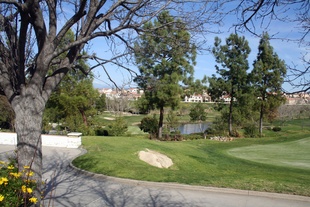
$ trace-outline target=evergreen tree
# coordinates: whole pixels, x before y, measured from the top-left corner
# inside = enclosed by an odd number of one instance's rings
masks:
[[[202,103],[196,103],[198,104],[194,104],[194,105],[190,110],[190,111],[189,115],[191,119],[191,121],[205,121],[207,117],[207,114],[204,107]]]
[[[250,78],[256,93],[259,103],[259,110],[260,114],[259,123],[259,132],[262,136],[262,132],[264,115],[266,115],[269,117],[273,117],[274,110],[277,108],[283,103],[284,99],[282,95],[282,89],[281,87],[285,77],[286,73],[286,67],[284,61],[279,58],[277,54],[273,51],[273,47],[270,45],[268,33],[264,33],[260,41],[258,48],[258,54],[256,59],[253,64],[254,68],[250,74]]]
[[[0,112],[1,110],[0,117],[0,130],[1,128],[13,130],[14,128],[14,122],[15,116],[14,112],[7,99],[5,96],[0,95]]]
[[[216,72],[221,76],[217,79],[223,84],[222,88],[225,88],[229,91],[226,91],[230,97],[229,112],[228,121],[229,135],[232,136],[234,135],[233,130],[233,106],[243,94],[246,85],[247,75],[247,71],[249,67],[247,59],[250,52],[250,48],[247,41],[244,37],[240,37],[236,34],[231,34],[226,40],[226,44],[221,46],[221,39],[216,36],[214,46],[212,52],[216,58],[216,62],[220,64],[221,66],[216,65]]]
[[[180,101],[180,96],[182,93],[182,89],[180,83],[188,84],[192,81],[193,71],[193,64],[195,64],[196,50],[195,46],[190,43],[190,35],[185,26],[180,20],[176,20],[167,12],[162,12],[153,23],[151,22],[144,25],[144,30],[149,31],[142,34],[139,41],[135,44],[135,56],[138,67],[141,74],[135,80],[139,87],[143,88],[145,92],[145,97],[148,101],[150,107],[159,109],[160,113],[158,129],[158,138],[162,138],[162,134],[164,115],[164,107],[169,106],[173,108],[177,107]]]
[[[71,70],[63,80],[52,94],[46,105],[46,108],[44,114],[44,126],[51,122],[55,122],[57,123],[62,122],[62,126],[69,128],[70,131],[78,131],[83,132],[84,135],[88,133],[86,128],[89,124],[88,117],[90,117],[96,113],[95,108],[95,104],[99,97],[99,92],[93,88],[92,81],[93,83],[93,79],[91,75],[87,76],[79,70]],[[74,33],[70,30],[69,30],[60,44],[59,47],[63,47],[67,44],[74,41]],[[83,71],[86,71],[90,68],[85,60],[81,59],[77,61],[79,68],[83,68]],[[61,54],[62,59],[65,57],[66,53]],[[49,73],[53,73],[53,68],[52,66]]]
[[[99,113],[104,111],[105,109],[106,111],[106,95],[103,93],[104,94],[100,94],[98,98],[97,98],[95,102],[96,108],[98,112]]]

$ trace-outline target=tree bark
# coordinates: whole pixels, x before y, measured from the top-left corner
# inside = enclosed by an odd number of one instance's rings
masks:
[[[80,112],[82,116],[84,125],[87,126],[88,126],[87,117],[84,111],[82,110],[80,110]]]
[[[229,134],[230,136],[234,136],[233,132],[232,121],[232,111],[233,105],[232,107],[233,102],[232,104],[232,100],[231,98],[229,109],[229,118],[228,123],[229,127],[228,125],[229,129]]]
[[[260,137],[262,137],[263,125],[263,121],[264,109],[264,105],[265,99],[263,96],[260,108],[260,112],[259,125],[259,131]]]
[[[164,112],[164,107],[160,107],[160,115],[159,120],[158,135],[158,139],[161,139],[162,137],[163,124]]]
[[[34,196],[38,199],[38,203],[34,206],[39,206],[41,198],[42,168],[42,147],[41,134],[43,114],[44,109],[46,101],[40,94],[37,89],[28,89],[22,94],[16,96],[12,102],[12,107],[15,112],[16,116],[15,128],[17,135],[17,151],[18,165],[19,171],[23,170],[25,166],[29,166],[34,175],[27,179],[36,180],[37,187],[34,192]]]
[[[232,119],[233,108],[233,104],[234,94],[233,96],[234,92],[232,88],[231,93],[230,97],[231,95],[231,97],[229,109],[228,127],[229,129],[229,136],[235,136],[233,132],[233,128],[232,124],[233,120]],[[232,85],[231,87],[233,87]]]

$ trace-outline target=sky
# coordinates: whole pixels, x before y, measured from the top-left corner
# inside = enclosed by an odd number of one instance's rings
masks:
[[[288,41],[285,39],[295,39],[300,37],[295,25],[291,23],[286,23],[277,21],[269,25],[268,30],[263,29],[260,31],[266,31],[275,38],[270,40],[271,45],[280,58],[285,61],[285,63],[292,66],[293,64],[302,69],[304,64],[301,60],[302,54],[308,53],[307,59],[310,60],[310,49],[304,45],[300,45],[294,42]],[[202,79],[204,75],[211,77],[211,75],[216,73],[215,68],[216,63],[213,55],[205,51],[206,52],[198,52],[196,60],[197,63],[194,68],[195,72],[194,73],[195,79]],[[225,40],[235,30],[230,26],[236,22],[236,16],[232,15],[224,19],[224,24],[220,27],[214,25],[214,30],[220,29],[223,32],[219,34],[214,34],[210,33],[205,35],[207,41],[204,47],[213,47],[215,36],[221,37],[223,43]],[[105,67],[113,81],[120,87],[136,87],[135,83],[131,81],[130,74],[122,69],[120,69],[113,65],[106,65]],[[106,44],[106,39],[98,39],[90,43],[90,51],[101,57],[108,59],[113,56],[110,51],[108,46]],[[248,32],[238,34],[241,36],[245,36],[246,40],[248,40],[251,51],[248,60],[251,71],[252,65],[258,53],[258,46],[260,38],[252,35]],[[106,88],[113,87],[113,85],[108,79],[102,68],[98,67],[93,71],[95,78],[93,84],[95,88]],[[293,88],[289,83],[283,83],[283,89],[288,92],[292,92],[298,90],[297,88]],[[133,65],[125,63],[128,68],[138,72],[138,69]],[[92,67],[97,62],[89,62]],[[287,12],[287,16],[295,14]],[[309,41],[309,34],[308,36],[306,40]],[[255,26],[259,29],[259,25]]]

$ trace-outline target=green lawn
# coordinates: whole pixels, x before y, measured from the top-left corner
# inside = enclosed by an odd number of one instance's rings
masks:
[[[265,131],[268,137],[262,138],[246,138],[240,139],[230,142],[220,142],[209,140],[200,140],[176,142],[162,142],[145,139],[146,136],[138,137],[83,137],[82,142],[88,153],[74,160],[73,164],[86,170],[107,175],[133,179],[163,182],[172,182],[206,186],[221,187],[262,191],[294,194],[310,196],[310,169],[305,166],[309,166],[309,144],[310,130],[303,128],[294,122],[287,122],[280,132]],[[138,159],[138,152],[146,148],[158,151],[167,155],[173,160],[174,164],[170,169],[160,169],[149,165]],[[254,156],[265,156],[267,162],[260,162],[254,159],[247,159]],[[301,161],[305,163],[303,167],[298,167],[292,163]],[[278,165],[278,161],[286,160],[286,164]],[[258,154],[244,155],[250,153],[257,150]],[[292,157],[289,152],[296,152]],[[282,149],[285,149],[282,154]],[[241,157],[235,157],[241,155]]]
[[[310,170],[310,137],[307,138],[289,142],[281,143],[266,145],[254,145],[250,146],[231,149],[227,152],[232,155],[236,157],[257,162],[262,163],[278,166],[303,169]]]

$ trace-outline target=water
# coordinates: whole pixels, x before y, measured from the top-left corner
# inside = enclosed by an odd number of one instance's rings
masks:
[[[190,124],[182,124],[178,127],[178,131],[179,130],[181,134],[186,134],[199,133],[203,133],[208,127],[210,123],[192,123]]]

